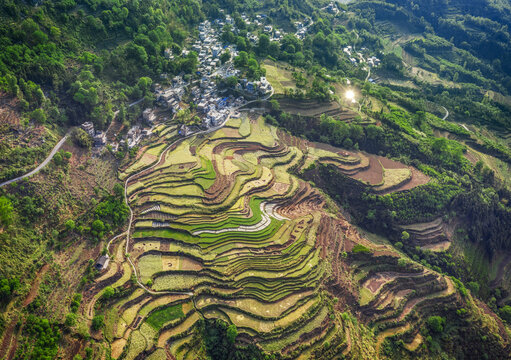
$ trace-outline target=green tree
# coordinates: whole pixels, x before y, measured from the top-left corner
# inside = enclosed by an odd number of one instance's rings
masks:
[[[231,76],[226,79],[225,80],[225,86],[229,89],[234,89],[238,83],[239,79],[235,76]]]
[[[429,327],[433,332],[438,333],[442,333],[444,329],[445,322],[446,322],[445,318],[444,318],[440,316],[430,316],[427,321]]]
[[[238,334],[237,328],[235,324],[230,324],[227,329],[226,334],[228,341],[232,344],[234,343],[236,338]]]
[[[499,312],[502,319],[509,323],[511,323],[511,306],[507,305],[503,306],[505,307],[500,308]]]
[[[42,124],[46,123],[47,117],[45,111],[40,108],[33,110],[32,113],[30,115],[30,119],[40,124]]]
[[[92,229],[95,231],[99,232],[104,231],[105,227],[103,221],[102,221],[98,219],[92,223]]]
[[[75,221],[71,219],[67,221],[66,220],[65,227],[67,231],[71,231],[75,229]]]
[[[4,196],[0,196],[0,223],[3,227],[7,226],[12,222],[13,214],[13,206],[11,200]]]
[[[92,320],[92,328],[94,331],[98,331],[100,329],[104,326],[104,316],[102,315],[96,315]]]
[[[480,288],[480,284],[478,282],[472,281],[467,283],[467,286],[475,296],[476,295],[479,293]]]
[[[273,99],[271,101],[270,99],[270,104],[272,111],[279,111],[280,109],[280,104],[277,100]]]
[[[104,300],[107,300],[113,297],[115,293],[115,291],[111,286],[107,286],[104,290],[101,296]]]
[[[247,66],[248,64],[249,56],[248,58],[248,53],[244,51],[240,51],[239,55],[236,58],[235,56],[234,62],[235,66],[239,68],[243,68]]]
[[[264,34],[262,34],[259,38],[257,48],[257,52],[260,56],[264,56],[268,55],[270,44],[270,39],[268,35]]]
[[[58,166],[62,165],[64,162],[62,155],[60,152],[58,152],[54,155],[53,160],[53,162]]]
[[[83,129],[77,128],[73,133],[73,139],[76,144],[81,147],[89,149],[92,147],[92,139]]]
[[[231,59],[231,54],[229,50],[227,50],[221,54],[220,58],[221,62],[225,64],[227,62]]]
[[[406,231],[403,231],[401,234],[401,239],[405,241],[409,239],[410,238],[410,234]]]
[[[4,279],[0,279],[0,302],[6,302],[10,301],[11,298],[15,291],[19,286],[20,284],[18,279],[16,278],[6,279],[8,278],[2,278]]]
[[[149,91],[152,84],[152,79],[148,77],[143,77],[139,78],[137,85],[140,90],[141,90],[143,95],[146,95],[148,91]]]
[[[68,327],[73,327],[76,323],[77,315],[74,313],[68,313],[66,316],[64,324]]]
[[[113,188],[114,195],[119,198],[123,198],[124,196],[124,188],[120,183],[116,183]]]

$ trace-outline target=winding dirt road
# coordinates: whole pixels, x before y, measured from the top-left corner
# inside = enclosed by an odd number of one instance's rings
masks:
[[[46,159],[39,165],[33,170],[26,174],[10,180],[0,183],[0,187],[2,187],[12,183],[16,182],[34,175],[37,173],[48,164],[67,139],[69,137],[69,133],[68,133],[56,144]]]

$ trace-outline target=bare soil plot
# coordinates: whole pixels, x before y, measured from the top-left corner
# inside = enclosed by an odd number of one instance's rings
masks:
[[[370,185],[378,185],[383,183],[383,168],[379,161],[377,157],[373,155],[368,155],[369,159],[369,167],[366,169],[360,171],[351,177],[355,179],[369,184]]]
[[[428,244],[421,247],[421,249],[425,250],[429,250],[434,252],[438,252],[447,251],[451,245],[451,242],[449,241],[444,241],[440,242],[432,244]]]

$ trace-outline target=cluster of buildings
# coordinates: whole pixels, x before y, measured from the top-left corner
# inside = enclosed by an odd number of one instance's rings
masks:
[[[147,129],[142,129],[138,124],[130,128],[125,138],[118,143],[114,141],[109,144],[112,148],[112,150],[117,151],[120,145],[122,147],[126,146],[130,149],[134,147],[140,143],[142,139],[152,134],[151,130]],[[92,122],[85,122],[79,127],[82,129],[93,139],[94,149],[94,153],[100,153],[102,149],[106,146],[108,142],[107,137],[105,132],[101,131],[95,131],[94,126]],[[156,117],[152,113],[150,117],[153,122]],[[144,120],[146,117],[148,113],[144,112]]]
[[[309,20],[307,19],[302,22],[298,21],[294,23],[294,24],[297,29],[296,33],[295,34],[296,37],[302,40],[305,38],[308,32],[309,27],[312,25],[312,20]]]
[[[198,71],[202,74],[212,74],[221,64],[220,56],[225,51],[219,38],[219,30],[213,27],[209,21],[204,21],[199,26],[199,38],[192,46],[192,50],[198,54],[199,63],[199,67]],[[236,56],[237,56],[236,50],[231,47],[230,46],[229,51]]]
[[[224,20],[206,21],[199,24],[199,38],[191,47],[198,55],[199,64],[197,74],[201,79],[190,83],[185,82],[181,76],[175,77],[170,88],[164,89],[158,86],[155,90],[157,101],[160,105],[169,109],[176,113],[180,110],[184,94],[188,94],[190,100],[196,105],[197,115],[201,120],[200,124],[189,125],[184,123],[178,132],[183,136],[187,136],[195,132],[219,126],[232,114],[232,110],[247,103],[244,96],[254,98],[270,94],[273,89],[265,77],[253,82],[243,78],[234,89],[245,96],[225,95],[226,90],[220,91],[217,86],[217,77],[225,79],[234,76],[239,77],[241,73],[234,66],[231,59],[239,54],[235,45],[223,46],[220,39],[221,29],[227,24],[231,25],[234,32],[237,32],[236,26],[232,18],[228,14]],[[224,51],[229,51],[231,58],[222,65],[220,57]],[[282,34],[271,27],[266,26],[264,30],[272,32],[273,36],[281,38]],[[152,124],[151,110],[147,109],[144,116],[146,123]],[[264,15],[257,15],[253,23],[263,25]],[[244,13],[241,18],[249,24],[250,20]],[[257,41],[257,35],[254,40]]]
[[[158,104],[170,109],[175,113],[180,110],[184,94],[188,94],[192,102],[196,104],[197,114],[201,120],[200,124],[189,125],[184,123],[178,132],[183,136],[187,136],[195,132],[219,126],[227,119],[232,109],[243,105],[247,101],[241,96],[236,97],[232,95],[228,96],[218,89],[216,78],[220,77],[225,79],[234,76],[239,77],[241,73],[234,66],[230,59],[223,65],[219,59],[223,52],[228,50],[234,58],[238,53],[236,46],[223,47],[220,39],[221,27],[228,23],[236,30],[234,22],[230,16],[226,16],[225,20],[216,20],[212,23],[208,21],[202,22],[199,26],[199,38],[192,46],[192,50],[198,53],[199,64],[197,74],[201,79],[187,83],[179,76],[172,80],[172,86],[166,90],[160,87],[155,88]],[[255,96],[266,94],[272,90],[270,84],[263,78],[262,82],[250,82],[245,79],[236,87],[245,94]],[[151,118],[150,111],[147,109],[147,119]]]
[[[242,92],[246,94],[251,97],[266,96],[271,93],[272,89],[271,85],[265,77],[261,77],[259,81],[248,81],[247,79],[243,79],[237,86],[237,90]]]
[[[366,64],[371,67],[377,67],[381,64],[381,60],[375,56],[365,57],[364,56],[362,52],[355,52],[355,51],[352,46],[348,46],[343,49],[344,53],[348,56],[350,61],[353,65],[362,64]],[[362,47],[361,51],[367,51],[367,49]]]
[[[79,127],[82,129],[90,136],[92,137],[94,146],[95,148],[99,148],[105,146],[107,141],[105,132],[101,131],[96,131],[92,122],[85,122]]]
[[[334,2],[330,2],[324,9],[331,14],[337,15],[339,12],[340,11],[336,4]]]
[[[156,97],[156,101],[159,106],[166,108],[172,111],[173,113],[177,113],[181,108],[180,104],[186,92],[186,88],[189,84],[185,81],[184,81],[182,76],[175,76],[171,82],[171,86],[165,89],[161,86],[159,84],[155,84],[154,91]],[[148,124],[152,126],[155,119],[148,115],[143,117]]]
[[[187,82],[181,74],[171,79],[169,86],[164,87],[159,84],[155,84],[153,89],[157,105],[165,111],[169,110],[173,115],[186,108],[186,102],[191,100],[196,106],[197,111],[196,115],[201,119],[198,125],[194,120],[194,125],[184,124],[179,130],[180,135],[187,136],[198,131],[220,126],[230,116],[237,116],[233,109],[243,106],[247,101],[244,96],[254,98],[270,94],[272,90],[270,83],[263,77],[258,81],[250,81],[242,78],[235,88],[242,96],[227,95],[224,90],[218,90],[216,77],[226,79],[234,76],[238,77],[242,74],[234,66],[231,59],[239,54],[235,45],[223,46],[220,39],[221,29],[225,24],[233,25],[233,31],[237,31],[234,21],[228,14],[224,20],[204,21],[199,26],[199,39],[191,46],[191,50],[185,48],[179,56],[187,56],[190,51],[195,51],[198,55],[199,64],[197,74],[200,79],[195,78]],[[151,135],[151,130],[143,129],[139,124],[130,128],[124,139],[117,143],[109,144],[116,149],[120,146],[131,148],[135,147],[147,136]],[[101,148],[108,142],[105,132],[96,132],[92,123],[86,122],[80,127],[93,137],[95,146]],[[148,108],[142,112],[142,119],[150,128],[154,127],[158,121],[158,109]],[[280,39],[283,35],[268,25],[264,30],[273,34],[273,39]],[[221,63],[220,57],[227,49],[232,56],[225,64]],[[254,24],[264,26],[263,22],[266,16],[257,14]],[[165,49],[165,56],[169,59],[176,58],[171,49]],[[251,23],[246,15],[242,15],[244,22]],[[161,78],[168,79],[168,74],[162,74]],[[254,35],[256,42],[258,37]]]
[[[367,64],[371,67],[377,67],[381,64],[381,60],[378,58],[374,56],[370,56],[372,57],[367,58]]]

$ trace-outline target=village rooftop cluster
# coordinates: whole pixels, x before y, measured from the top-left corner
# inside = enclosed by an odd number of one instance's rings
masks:
[[[191,101],[196,107],[200,123],[183,124],[179,130],[180,135],[187,136],[198,131],[217,127],[223,124],[230,116],[237,115],[232,111],[244,105],[247,101],[269,96],[273,90],[266,78],[262,77],[256,81],[250,81],[246,79],[240,79],[234,90],[237,96],[225,94],[225,90],[220,91],[217,87],[216,78],[225,79],[234,76],[240,78],[241,72],[235,68],[232,59],[239,55],[236,45],[223,45],[220,36],[225,25],[229,25],[234,33],[239,33],[234,20],[230,15],[226,15],[224,19],[217,19],[212,22],[207,20],[198,25],[199,34],[198,38],[188,49],[184,49],[179,55],[174,54],[171,49],[166,49],[164,54],[170,61],[178,56],[187,57],[192,50],[197,54],[199,64],[196,75],[192,80],[186,82],[184,74],[177,75],[166,85],[155,84],[154,89],[157,104],[160,110],[169,110],[173,116],[188,106],[183,100],[186,94],[191,95]],[[244,13],[240,16],[247,25],[254,24],[261,28],[262,32],[269,35],[271,41],[280,41],[284,34],[267,22],[268,17],[264,14],[258,14],[251,18]],[[136,146],[147,136],[151,135],[151,130],[145,129],[139,124],[130,128],[125,138],[118,143],[113,142],[110,144],[115,151],[120,146],[126,146],[130,149]],[[352,46],[348,46],[343,49],[354,65],[361,64],[366,64],[370,67],[378,67],[382,61],[374,56],[365,58],[363,54],[364,48],[357,53]],[[100,151],[107,143],[107,137],[105,132],[95,131],[94,126],[91,122],[86,122],[80,126],[93,138],[95,149]],[[143,111],[142,120],[152,129],[160,120],[158,108],[148,108]],[[312,19],[306,19],[294,23],[297,30],[294,35],[300,39],[304,39],[313,23]],[[333,1],[322,10],[335,14],[341,12]],[[258,41],[258,34],[248,33],[248,39],[255,45]],[[231,59],[222,64],[220,57],[225,52],[231,53]],[[161,73],[161,78],[167,81],[169,75]]]

